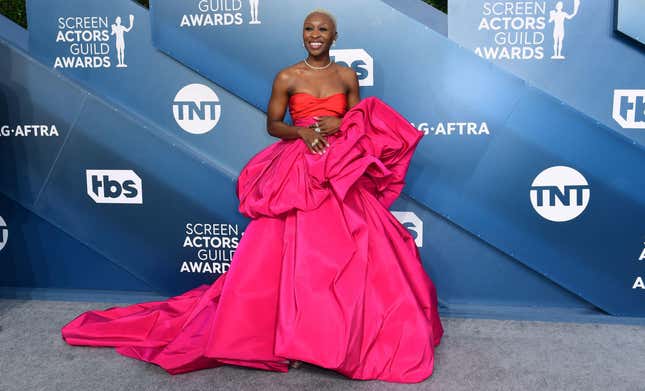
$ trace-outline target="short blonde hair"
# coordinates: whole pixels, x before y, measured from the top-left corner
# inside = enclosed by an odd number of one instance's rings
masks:
[[[337,22],[335,16],[325,9],[319,8],[308,13],[305,19],[305,20],[311,16],[312,14],[317,13],[323,14],[329,17],[332,21],[337,31]]]

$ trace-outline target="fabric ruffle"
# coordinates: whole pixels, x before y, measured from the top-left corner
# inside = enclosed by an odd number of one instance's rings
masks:
[[[404,180],[412,155],[423,134],[417,130],[403,117],[377,97],[367,97],[345,114],[339,131],[328,137],[329,147],[326,153],[322,155],[311,153],[302,139],[283,140],[270,146],[251,158],[238,177],[236,193],[240,201],[239,211],[247,217],[256,218],[261,216],[276,217],[295,210],[307,211],[318,208],[326,198],[334,194],[342,201],[349,188],[362,177],[370,180],[380,203],[387,209],[398,198],[405,184]],[[313,123],[313,119],[299,120],[299,126],[306,126]]]

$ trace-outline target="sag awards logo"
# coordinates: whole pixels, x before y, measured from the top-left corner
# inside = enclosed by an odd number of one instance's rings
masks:
[[[330,54],[331,60],[339,64],[352,68],[357,74],[360,86],[374,86],[374,65],[373,58],[363,49],[338,49],[336,50],[330,50]]]
[[[142,182],[140,177],[132,170],[86,170],[86,181],[87,193],[92,200],[96,203],[103,204],[143,204],[142,191]]]
[[[7,125],[0,126],[0,137],[58,137],[59,135],[58,131],[55,125],[19,125],[15,127],[11,127]]]
[[[645,129],[645,90],[614,90],[613,109],[613,118],[622,128],[631,129]]]
[[[243,232],[240,233],[239,226],[235,224],[186,223],[184,230],[184,235],[183,248],[190,250],[193,255],[191,256],[192,260],[185,260],[181,262],[180,272],[195,273],[203,273],[220,274],[226,272],[229,268]]]
[[[422,247],[423,243],[423,222],[414,212],[410,211],[390,211],[394,216],[410,233],[414,239],[417,247]]]
[[[197,2],[197,9],[195,13],[182,15],[180,23],[180,27],[195,27],[243,25],[246,17],[247,23],[252,25],[261,24],[259,16],[259,0],[201,0]]]
[[[5,247],[8,240],[9,231],[6,223],[4,219],[0,216],[0,251]]]
[[[63,45],[66,49],[67,54],[63,56],[57,56],[54,62],[54,68],[83,68],[87,69],[108,68],[112,67],[113,61],[112,52],[116,50],[116,68],[123,68],[127,67],[125,60],[125,50],[126,44],[125,35],[133,29],[134,15],[129,15],[129,23],[128,27],[122,24],[122,19],[118,15],[111,23],[108,17],[87,16],[83,17],[58,17],[58,30],[56,38],[56,43]]]
[[[478,27],[478,31],[486,31],[492,34],[492,41],[488,45],[475,48],[475,53],[486,59],[505,60],[541,60],[548,56],[555,60],[565,60],[563,49],[566,26],[578,13],[580,5],[580,0],[573,0],[573,5],[570,13],[565,10],[565,2],[557,1],[553,6],[552,1],[541,1],[529,2],[519,1],[487,2],[483,3],[482,17]]]
[[[463,136],[473,136],[490,135],[490,131],[486,122],[440,122],[435,124],[431,124],[427,122],[417,123],[411,123],[416,129],[424,133],[424,135],[445,136],[450,136],[454,135]]]
[[[535,211],[545,219],[556,222],[564,222],[569,221],[579,216],[586,208],[589,202],[590,196],[590,187],[587,181],[583,175],[574,169],[566,166],[555,166],[542,171],[534,180],[530,188],[530,200]]]
[[[221,106],[219,98],[215,92],[210,88],[201,84],[191,84],[182,88],[176,95],[172,104],[174,118],[178,125],[184,130],[189,133],[196,134],[203,134],[208,132],[214,128],[219,121],[221,114]]]

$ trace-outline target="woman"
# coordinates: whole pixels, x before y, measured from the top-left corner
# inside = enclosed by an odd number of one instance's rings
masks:
[[[350,378],[416,383],[432,375],[435,348],[443,333],[434,285],[424,271],[413,238],[387,209],[401,193],[410,159],[422,135],[389,106],[375,98],[360,99],[356,73],[331,62],[328,51],[337,37],[335,18],[321,9],[308,15],[303,26],[303,42],[309,57],[279,72],[274,81],[267,117],[268,133],[282,139],[252,157],[238,177],[236,192],[240,200],[239,211],[251,218],[228,270],[211,285],[204,285],[167,300],[85,312],[62,328],[63,339],[71,345],[114,346],[120,354],[160,365],[171,375],[228,364],[285,372],[302,361],[338,371]],[[283,120],[287,106],[295,123],[289,126]]]
[[[348,109],[354,106],[360,102],[358,79],[356,73],[350,68],[333,63],[330,58],[329,53],[331,47],[337,39],[336,24],[332,15],[325,11],[318,10],[309,14],[305,20],[303,27],[303,45],[307,50],[309,54],[306,59],[279,72],[274,81],[272,92],[267,111],[267,129],[271,135],[284,139],[302,138],[311,151],[317,153],[323,153],[329,145],[325,137],[336,132],[340,126],[342,114],[321,117],[308,127],[288,126],[283,120],[288,103],[291,96],[301,94],[313,97],[319,96],[336,98],[336,95],[345,95]],[[317,125],[320,132],[314,132]]]

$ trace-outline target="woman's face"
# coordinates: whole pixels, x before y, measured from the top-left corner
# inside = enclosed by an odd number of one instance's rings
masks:
[[[303,41],[306,48],[310,55],[315,56],[328,52],[336,36],[336,29],[332,19],[327,15],[320,13],[313,13],[305,19],[303,26]]]

